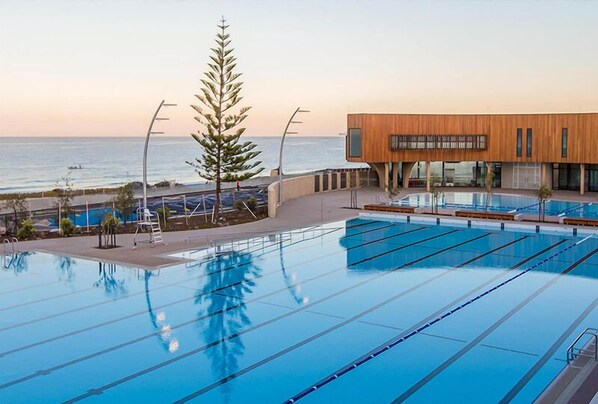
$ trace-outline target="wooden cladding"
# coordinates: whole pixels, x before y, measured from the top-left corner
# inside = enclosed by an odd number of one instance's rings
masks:
[[[347,154],[347,161],[378,163],[390,162],[437,161],[475,161],[573,163],[598,163],[598,155],[595,151],[598,140],[598,113],[565,114],[470,115],[350,114],[347,118],[347,128],[360,129],[361,156],[351,157]],[[393,147],[392,136],[419,136],[426,136],[424,144],[428,144],[427,136],[432,134],[449,136],[454,133],[458,136],[486,136],[486,148],[463,148],[425,147],[409,148]],[[565,140],[563,140],[563,128],[566,128]],[[521,135],[517,137],[519,128]],[[518,148],[521,152],[518,157]]]

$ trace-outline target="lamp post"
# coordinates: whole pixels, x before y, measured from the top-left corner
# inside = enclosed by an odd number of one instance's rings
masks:
[[[177,104],[171,104],[165,103],[165,100],[162,100],[155,112],[152,119],[148,129],[145,141],[143,159],[143,209],[144,215],[147,208],[147,155],[150,136],[152,134],[162,134],[165,132],[151,132],[155,121],[168,120],[170,118],[161,118],[157,116],[162,107],[168,107],[177,106]]]
[[[307,110],[303,110],[299,107],[293,112],[285,128],[281,141],[279,157],[278,176],[279,174],[279,189],[278,202],[277,207],[280,207],[282,204],[282,177],[283,173],[282,168],[283,146],[287,134],[297,134],[297,132],[289,132],[288,130],[291,124],[300,124],[303,122],[297,121],[293,121],[294,117],[299,113],[306,113],[311,112]]]

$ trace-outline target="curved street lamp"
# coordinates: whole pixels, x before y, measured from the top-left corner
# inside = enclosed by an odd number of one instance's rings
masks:
[[[161,118],[157,116],[162,107],[168,107],[177,106],[177,104],[171,104],[165,103],[165,100],[162,100],[155,112],[152,119],[148,129],[145,141],[143,159],[143,212],[145,212],[147,208],[147,155],[150,136],[152,134],[162,134],[165,132],[151,132],[155,121],[169,120],[169,118]]]
[[[307,113],[311,111],[307,110],[302,110],[301,107],[297,107],[297,108],[293,113],[290,118],[285,128],[281,141],[279,156],[279,164],[278,168],[279,180],[279,189],[278,202],[277,207],[280,207],[282,204],[282,177],[283,173],[282,168],[282,162],[284,141],[287,134],[296,134],[299,132],[289,132],[288,130],[291,124],[300,124],[303,122],[297,121],[293,121],[294,117],[299,113]]]

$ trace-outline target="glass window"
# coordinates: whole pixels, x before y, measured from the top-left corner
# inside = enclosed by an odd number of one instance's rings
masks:
[[[349,131],[349,157],[361,157],[362,149],[362,143],[361,128],[350,128]]]
[[[527,130],[526,137],[526,157],[531,157],[532,155],[532,129],[528,128]]]
[[[480,136],[479,135],[478,142],[478,148],[482,149],[486,149],[487,148],[486,139],[487,139],[486,136],[482,136],[484,135]]]
[[[517,157],[521,157],[522,155],[522,129],[518,127],[517,131],[516,150],[516,155]]]
[[[567,153],[568,137],[568,128],[562,128],[562,157],[565,158],[567,157]]]

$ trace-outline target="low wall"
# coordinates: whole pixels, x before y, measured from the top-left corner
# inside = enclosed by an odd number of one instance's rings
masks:
[[[282,202],[317,193],[354,188],[358,186],[360,179],[360,174],[358,170],[350,171],[321,173],[285,179],[283,179],[282,196]],[[268,190],[268,213],[269,217],[276,217],[279,200],[279,180],[269,185]]]

